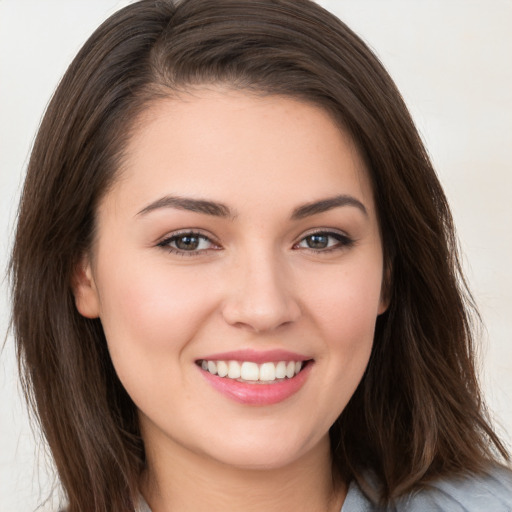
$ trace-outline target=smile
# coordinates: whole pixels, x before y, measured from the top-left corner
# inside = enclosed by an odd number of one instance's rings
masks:
[[[220,377],[248,383],[263,383],[280,382],[286,379],[291,379],[297,375],[302,369],[304,365],[304,361],[291,361],[265,362],[261,364],[252,361],[218,360],[201,360],[197,362],[203,370]]]
[[[285,401],[300,391],[307,381],[314,365],[314,360],[297,356],[290,360],[290,354],[276,351],[272,355],[267,353],[267,361],[264,355],[251,352],[233,352],[229,354],[224,354],[224,359],[220,354],[202,359],[196,360],[196,365],[206,382],[215,390],[229,399],[242,404],[252,406],[267,406]],[[240,357],[243,353],[247,357]],[[271,357],[274,361],[268,361]]]

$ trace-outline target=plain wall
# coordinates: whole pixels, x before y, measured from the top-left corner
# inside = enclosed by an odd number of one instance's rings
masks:
[[[333,11],[352,28],[374,49],[394,78],[413,114],[451,203],[461,242],[467,274],[487,328],[482,341],[482,380],[488,402],[500,430],[509,442],[512,429],[512,119],[512,1],[503,0],[325,0],[321,4]],[[101,21],[127,2],[112,0],[0,0],[0,268],[4,269],[9,256],[18,198],[32,142],[44,109],[59,79],[79,48]],[[51,482],[47,475],[43,446],[38,440],[37,428],[33,436],[18,389],[12,337],[8,337],[0,361],[0,511],[9,512],[34,510],[48,495]],[[9,308],[7,283],[2,281],[0,296],[0,331],[2,340],[8,330]],[[56,503],[48,502],[43,510],[56,510]]]

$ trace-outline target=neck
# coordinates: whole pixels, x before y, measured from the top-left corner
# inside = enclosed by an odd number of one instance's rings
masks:
[[[147,468],[141,479],[141,490],[153,512],[226,512],[235,511],[254,512],[264,510],[268,512],[308,512],[312,510],[339,512],[346,493],[346,486],[333,480],[329,440],[327,436],[315,448],[298,459],[283,467],[266,469],[250,469],[230,466],[200,454],[192,453],[182,446],[163,447],[160,443],[158,450],[152,450],[150,446],[146,446]]]

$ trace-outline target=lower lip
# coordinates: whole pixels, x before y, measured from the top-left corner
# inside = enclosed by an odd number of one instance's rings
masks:
[[[301,389],[309,375],[313,364],[311,360],[295,377],[275,382],[251,384],[224,377],[219,377],[199,368],[205,379],[218,391],[229,398],[240,403],[248,405],[272,405],[284,401],[296,393]]]

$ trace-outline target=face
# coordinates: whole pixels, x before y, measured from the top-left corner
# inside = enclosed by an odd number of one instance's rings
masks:
[[[293,99],[216,89],[199,91],[183,98],[157,101],[142,115],[129,145],[120,177],[99,206],[97,237],[77,279],[75,293],[78,310],[85,316],[101,318],[113,364],[123,385],[138,408],[144,441],[240,467],[273,468],[289,464],[327,442],[329,428],[343,410],[362,377],[371,352],[376,317],[387,307],[381,297],[383,266],[380,235],[371,188],[365,167],[351,140],[322,109]]]

